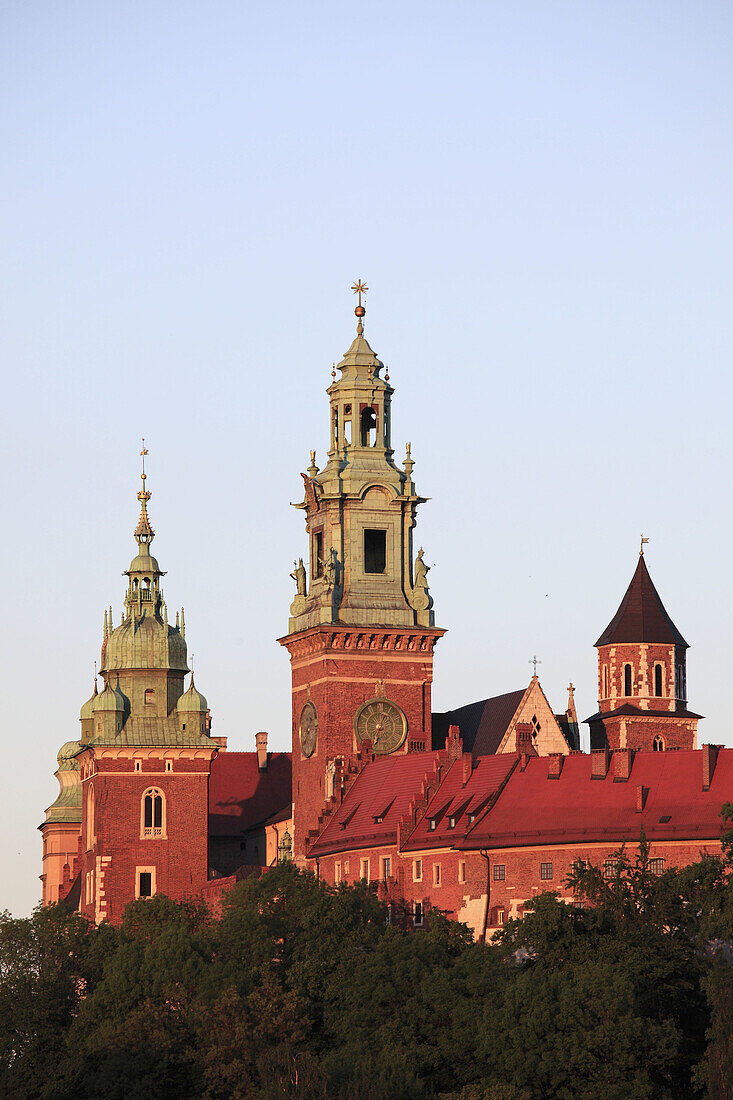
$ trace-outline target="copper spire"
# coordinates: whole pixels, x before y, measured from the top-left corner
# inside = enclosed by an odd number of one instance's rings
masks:
[[[354,311],[358,319],[357,334],[362,336],[363,332],[363,325],[362,320],[366,312],[365,306],[362,305],[362,294],[366,294],[368,287],[360,278],[353,283],[351,288],[353,292],[358,294],[358,304]]]
[[[141,475],[142,489],[138,492],[137,497],[141,504],[141,513],[139,521],[134,533],[136,539],[140,545],[148,546],[154,537],[154,533],[147,514],[147,503],[152,494],[146,488],[145,457],[149,452],[145,445],[145,441],[143,437],[142,442],[142,449],[140,453],[142,458],[142,471]]]

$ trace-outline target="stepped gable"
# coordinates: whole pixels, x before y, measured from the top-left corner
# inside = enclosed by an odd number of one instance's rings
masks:
[[[410,851],[454,846],[459,839],[463,839],[477,817],[484,813],[504,784],[519,759],[513,754],[481,756],[473,763],[468,753],[455,762],[430,800],[424,814],[402,846],[402,851]],[[433,819],[436,823],[433,830],[430,826]],[[451,828],[451,818],[455,823]]]
[[[733,788],[733,749],[720,749],[716,751],[707,789],[703,789],[705,781],[704,761],[710,758],[710,745],[702,749],[659,752],[574,753],[564,758],[559,769],[554,757],[526,759],[524,768],[517,768],[510,776],[496,803],[456,846],[473,850],[537,845],[604,842],[618,844],[637,841],[642,827],[648,840],[719,840],[721,833],[720,809]]]
[[[526,693],[525,688],[476,702],[451,711],[432,714],[432,744],[434,749],[443,746],[450,726],[457,724],[465,751],[470,751],[474,757],[496,753]]]
[[[651,579],[642,553],[628,588],[615,615],[596,643],[596,647],[614,644],[647,642],[652,643],[672,644],[689,648],[687,643],[670,618]]]
[[[310,857],[322,856],[345,850],[395,844],[398,826],[413,799],[440,759],[448,759],[445,752],[432,751],[379,757],[366,764],[354,781],[340,806],[330,819],[308,853]]]
[[[212,761],[209,788],[209,805],[208,828],[210,836],[234,836],[264,823],[285,809],[290,813],[292,798],[292,769],[290,753],[269,753],[266,771],[259,771],[257,752],[230,752],[219,753]]]

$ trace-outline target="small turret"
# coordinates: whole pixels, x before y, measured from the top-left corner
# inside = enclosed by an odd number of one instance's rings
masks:
[[[196,689],[192,672],[189,688],[178,700],[176,707],[179,725],[181,732],[195,732],[208,735],[210,723],[208,703],[205,697]]]

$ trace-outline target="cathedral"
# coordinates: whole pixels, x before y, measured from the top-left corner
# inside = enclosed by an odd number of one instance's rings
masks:
[[[214,736],[209,706],[190,673],[183,610],[169,615],[152,540],[144,446],[139,518],[120,619],[105,611],[99,685],[81,708],[79,735],[57,753],[59,794],[41,825],[43,902],[65,902],[92,920],[119,922],[128,901],[161,893],[175,898],[204,897],[214,909],[233,882],[289,859],[331,883],[371,882],[397,920],[419,928],[434,908],[466,923],[484,940],[543,890],[567,891],[563,881],[577,860],[591,861],[612,874],[617,847],[647,835],[653,871],[686,864],[720,848],[720,807],[733,796],[733,750],[697,743],[698,715],[687,707],[686,641],[669,616],[647,570],[643,544],[630,584],[615,615],[598,639],[598,709],[589,722],[591,753],[582,753],[572,683],[564,711],[554,712],[535,674],[526,686],[440,714],[431,710],[434,651],[441,637],[428,581],[429,567],[414,537],[418,509],[425,501],[416,488],[409,443],[401,462],[392,450],[392,388],[387,371],[364,337],[364,284],[357,282],[356,337],[334,370],[328,393],[329,448],[323,469],[314,460],[302,475],[306,550],[295,566],[287,633],[279,639],[291,664],[292,744],[290,753],[271,753],[266,732],[256,732],[254,751],[230,751],[225,738]]]

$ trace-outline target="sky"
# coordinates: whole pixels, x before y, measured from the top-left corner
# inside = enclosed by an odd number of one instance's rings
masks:
[[[119,618],[138,511],[140,439],[148,446],[149,509],[169,607],[185,606],[188,644],[218,734],[235,750],[253,750],[256,730],[268,730],[272,749],[290,748],[289,662],[285,649],[293,558],[306,554],[300,471],[327,450],[329,373],[354,336],[352,281],[368,282],[366,337],[391,372],[396,458],[410,440],[422,505],[415,545],[424,545],[437,623],[448,631],[436,649],[433,703],[438,711],[527,685],[536,654],[540,680],[555,710],[564,709],[571,679],[581,719],[596,709],[596,639],[614,614],[634,570],[643,531],[649,570],[671,616],[688,641],[688,703],[701,714],[700,740],[733,745],[727,709],[730,682],[731,400],[733,9],[728,3],[423,2],[419,3],[82,2],[62,4],[6,0],[0,12],[0,321],[4,604],[0,637],[3,774],[0,906],[22,916],[40,899],[42,814],[57,796],[56,751],[79,734],[78,711],[91,692],[106,606]]]

